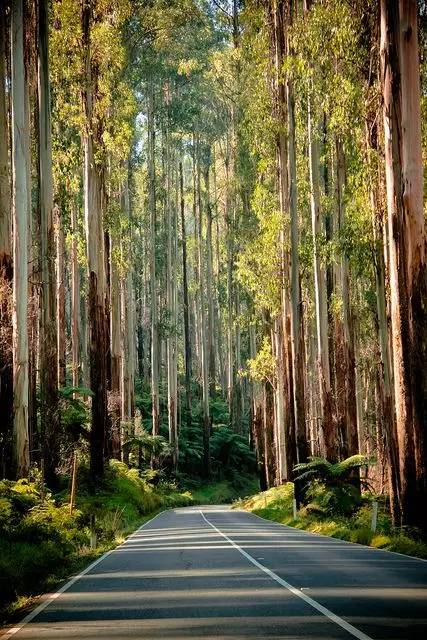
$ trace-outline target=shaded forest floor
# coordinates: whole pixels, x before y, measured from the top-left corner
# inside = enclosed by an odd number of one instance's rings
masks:
[[[162,510],[191,504],[228,503],[257,489],[256,480],[250,476],[210,483],[194,480],[178,483],[165,480],[154,485],[136,470],[116,461],[110,461],[104,481],[95,493],[91,492],[88,471],[84,466],[80,468],[76,507],[70,516],[69,509],[69,478],[62,479],[63,485],[53,494],[47,492],[42,499],[39,480],[13,482],[0,480],[0,625],[18,619],[37,602],[42,594],[57,588],[59,584],[80,571],[102,554],[120,544],[125,537]],[[91,547],[91,516],[95,516],[96,545]]]
[[[427,559],[427,541],[422,539],[417,532],[407,528],[400,530],[394,529],[385,504],[380,501],[377,526],[375,533],[371,530],[372,504],[372,495],[362,496],[361,504],[353,512],[346,515],[337,513],[331,513],[322,506],[322,496],[314,500],[299,510],[295,519],[293,513],[294,484],[289,482],[285,484],[237,501],[234,506],[251,512],[263,518],[308,531],[348,541],[404,554],[420,558]]]

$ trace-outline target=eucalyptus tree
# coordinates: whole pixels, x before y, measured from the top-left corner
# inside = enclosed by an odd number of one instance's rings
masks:
[[[59,461],[59,421],[57,388],[58,384],[58,370],[51,364],[56,362],[58,345],[57,334],[56,299],[55,246],[53,199],[51,120],[49,66],[48,19],[48,0],[41,0],[38,4],[38,86],[39,108],[39,129],[40,225],[41,241],[40,245],[42,286],[41,291],[40,352],[41,397],[42,399],[40,408],[44,451],[43,455],[45,476],[48,484],[54,479],[56,467]]]
[[[0,412],[2,416],[0,454],[0,468],[4,477],[10,468],[11,446],[11,439],[13,419],[13,368],[11,342],[12,334],[12,282],[13,278],[11,221],[11,195],[8,150],[8,97],[6,93],[6,87],[8,83],[8,37],[6,12],[8,3],[4,2],[0,8],[0,299]]]
[[[421,508],[426,499],[426,417],[427,379],[425,374],[427,317],[426,234],[423,206],[423,172],[421,138],[420,85],[418,53],[417,6],[416,1],[405,2],[394,0],[390,2],[381,1],[381,75],[383,82],[385,168],[387,196],[387,229],[390,283],[390,304],[394,393],[399,458],[402,522],[426,526],[425,510]]]
[[[11,100],[13,192],[13,252],[14,260],[13,283],[13,375],[14,397],[13,452],[16,477],[27,477],[29,469],[29,441],[28,418],[29,364],[27,316],[28,300],[28,255],[29,193],[30,185],[28,180],[30,156],[28,118],[25,108],[25,82],[26,74],[24,60],[24,0],[18,0],[12,3],[11,18]]]

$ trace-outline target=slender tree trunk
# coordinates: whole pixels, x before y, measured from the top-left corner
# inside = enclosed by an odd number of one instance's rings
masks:
[[[301,298],[300,271],[299,262],[299,242],[297,192],[295,113],[293,86],[289,77],[286,82],[287,111],[288,121],[288,173],[289,207],[291,226],[290,232],[291,256],[291,321],[292,369],[294,396],[295,428],[297,452],[297,461],[301,462],[307,459],[307,443],[305,405],[304,378],[303,333]],[[291,20],[293,9],[293,1],[289,0],[288,19]],[[287,55],[293,54],[287,41]]]
[[[125,274],[122,275],[121,284],[121,305],[122,318],[121,325],[122,329],[121,380],[120,384],[122,397],[121,414],[122,420],[128,427],[128,432],[126,435],[126,439],[135,435],[135,427],[134,423],[135,413],[135,400],[134,396],[135,376],[135,340],[134,303],[132,269],[132,234],[130,204],[129,193],[129,177],[127,174],[124,184],[122,198],[122,209],[129,222],[129,235],[127,245],[127,259],[128,265]],[[125,257],[123,254],[121,262],[125,262]]]
[[[4,477],[11,472],[11,444],[13,424],[13,361],[11,345],[12,341],[12,298],[13,270],[11,240],[11,189],[9,172],[7,107],[5,89],[7,81],[7,47],[6,4],[2,3],[0,7],[0,333],[1,337],[0,348],[0,414],[2,418],[0,422],[0,475]]]
[[[28,295],[28,221],[30,213],[28,209],[28,194],[29,186],[27,177],[29,160],[28,127],[25,111],[24,88],[25,79],[24,56],[23,11],[23,0],[16,0],[12,3],[11,18],[11,40],[12,140],[13,198],[13,248],[14,264],[13,287],[13,377],[14,399],[13,449],[15,474],[18,478],[27,476],[29,469],[28,397],[28,340],[27,317]]]
[[[288,187],[288,157],[287,140],[285,132],[287,118],[286,113],[287,107],[286,86],[283,80],[282,71],[286,46],[285,38],[286,8],[283,0],[276,2],[270,0],[265,7],[270,36],[270,52],[273,70],[271,82],[271,91],[273,98],[273,116],[277,121],[276,150],[277,180],[278,193],[281,216],[281,226],[279,238],[279,255],[281,271],[281,310],[276,329],[277,391],[278,395],[276,413],[277,427],[280,431],[280,452],[277,473],[281,480],[288,478],[296,461],[294,407],[292,374],[290,326],[288,321],[289,305],[288,301],[289,283],[289,257],[285,245],[285,227],[289,212]]]
[[[274,320],[273,337],[274,352],[276,360],[277,382],[275,391],[276,403],[276,413],[275,428],[277,448],[277,483],[280,484],[289,479],[289,472],[287,464],[286,419],[285,413],[287,408],[286,387],[285,356],[283,338],[283,327],[282,318],[280,315]]]
[[[185,379],[186,401],[187,425],[189,428],[191,425],[191,342],[190,337],[189,314],[188,274],[187,273],[187,241],[186,236],[185,213],[184,186],[183,166],[180,160],[179,167],[180,193],[181,238],[182,247],[183,283],[183,309],[184,323]]]
[[[82,380],[84,388],[90,388],[90,378],[89,355],[88,315],[88,301],[83,299],[83,304],[81,304],[81,344],[80,357],[82,365]]]
[[[274,410],[273,389],[270,383],[268,381],[263,384],[263,421],[264,451],[266,482],[267,489],[273,486],[276,474],[274,450],[274,425],[273,414]]]
[[[261,383],[257,381],[252,381],[252,399],[253,403],[252,410],[252,421],[251,425],[252,435],[252,439],[256,457],[257,467],[261,490],[267,489],[265,463],[264,441],[263,432],[262,409],[262,390]],[[252,359],[256,357],[257,348],[256,347],[256,332],[254,324],[251,324],[249,328],[250,356]]]
[[[230,194],[232,175],[230,164],[231,153],[230,148],[230,143],[227,137],[227,148],[225,161],[225,165],[227,189],[224,215],[226,227],[227,268],[227,393],[230,425],[233,425],[233,403],[235,376],[234,369],[234,355],[233,332],[234,319],[233,308],[233,272],[234,250],[234,236],[232,206]]]
[[[198,224],[198,260],[199,282],[200,325],[201,366],[202,368],[202,392],[203,420],[203,447],[204,451],[203,464],[203,473],[206,478],[210,478],[210,426],[209,393],[209,382],[208,355],[206,328],[205,295],[205,284],[203,246],[203,238],[202,234],[203,222],[203,210],[201,196],[200,142],[196,136],[196,146],[194,159],[196,163],[196,181]]]
[[[348,258],[344,249],[341,259],[341,290],[343,305],[343,340],[344,358],[345,406],[344,414],[345,418],[345,438],[346,444],[345,449],[346,455],[356,455],[359,451],[357,428],[356,387],[355,374],[355,361],[353,315],[350,300],[349,271]],[[344,193],[346,179],[345,172],[345,159],[341,140],[336,139],[337,177],[337,195],[338,221],[339,231],[343,228],[345,220]]]
[[[37,77],[37,64],[35,64],[35,50],[34,43],[37,39],[37,20],[35,3],[24,2],[24,55],[25,73],[24,96],[24,108],[26,120],[26,140],[25,147],[30,149],[29,158],[27,165],[27,182],[29,186],[27,191],[28,229],[28,305],[27,313],[29,366],[29,390],[28,419],[30,462],[38,456],[30,453],[42,450],[37,417],[38,413],[37,373],[39,354],[39,307],[40,303],[39,288],[35,282],[41,280],[40,247],[40,197],[39,164],[39,119]],[[34,142],[34,153],[32,153],[32,142]],[[33,174],[35,179],[32,185],[32,178]]]
[[[169,131],[169,122],[167,122],[165,135],[166,191],[167,267],[166,279],[167,305],[170,324],[167,340],[167,368],[168,390],[168,414],[169,440],[172,452],[172,466],[176,472],[178,465],[178,444],[177,421],[177,381],[176,348],[177,321],[176,312],[176,274],[175,253],[176,219],[174,206],[172,200],[172,158]],[[169,99],[169,87],[167,96]]]
[[[221,309],[219,304],[220,276],[221,269],[220,264],[220,224],[218,206],[217,173],[216,170],[216,155],[214,150],[214,155],[212,165],[212,170],[214,197],[215,236],[215,242],[212,243],[214,248],[214,257],[211,261],[215,264],[214,271],[214,316],[215,338],[215,343],[217,370],[217,375],[220,383],[221,393],[224,398],[227,384],[225,378],[224,359],[222,335]]]
[[[121,459],[121,426],[120,424],[122,412],[122,387],[121,383],[122,369],[121,319],[122,308],[121,301],[119,267],[118,262],[120,247],[114,231],[110,237],[111,246],[110,255],[110,299],[111,307],[110,320],[111,326],[110,330],[111,350],[111,400],[109,403],[112,422],[111,426],[112,430],[112,456],[117,459]]]
[[[336,460],[337,436],[333,412],[333,403],[329,356],[326,275],[322,266],[319,253],[319,242],[322,238],[322,232],[320,202],[320,171],[318,144],[313,119],[310,95],[308,101],[308,129],[309,151],[312,231],[313,239],[314,283],[316,320],[317,356],[319,387],[319,395],[321,403],[323,444],[325,451],[326,459],[331,460]]]
[[[66,311],[66,301],[65,286],[66,282],[65,269],[65,239],[61,213],[59,207],[55,207],[56,239],[56,297],[57,325],[57,367],[58,383],[61,388],[66,385]]]
[[[232,416],[233,414],[233,424],[234,428],[237,433],[242,433],[243,426],[242,419],[244,403],[242,389],[242,380],[236,375],[234,384],[233,403]],[[235,322],[234,343],[235,347],[234,352],[235,370],[237,374],[242,369],[241,356],[241,332],[239,322]],[[237,320],[240,315],[240,303],[239,286],[237,282],[234,288],[234,313]]]
[[[51,365],[57,358],[56,290],[55,263],[55,241],[53,205],[51,122],[49,68],[48,23],[48,0],[38,0],[38,86],[39,108],[39,160],[40,194],[41,246],[41,273],[42,277],[41,298],[40,348],[40,367],[41,417],[45,479],[48,484],[55,480],[57,466],[59,462],[59,413],[57,389],[58,385],[57,369]]]
[[[287,408],[287,418],[285,424],[285,435],[286,447],[287,467],[289,474],[297,462],[295,422],[294,401],[293,403],[294,393],[293,387],[292,364],[291,327],[290,310],[290,302],[287,290],[282,290],[282,318],[284,342],[285,379],[288,384],[284,387],[287,392],[285,398],[285,405]]]
[[[152,82],[150,82],[148,101],[147,125],[148,131],[148,167],[150,223],[150,276],[151,298],[151,381],[152,403],[152,431],[153,435],[158,435],[160,426],[159,405],[159,346],[158,323],[157,292],[156,255],[156,187],[155,160],[155,134],[154,111],[154,87]]]
[[[211,396],[215,396],[216,382],[215,345],[215,322],[214,305],[213,282],[212,238],[212,211],[210,199],[210,148],[209,150],[209,160],[205,168],[204,175],[206,198],[206,290],[208,306],[208,317],[207,328],[208,334],[207,338],[208,344],[208,358],[209,380],[210,392]]]
[[[80,297],[80,272],[79,268],[77,247],[78,237],[77,212],[77,203],[74,197],[71,203],[71,231],[72,235],[71,246],[71,341],[72,363],[72,383],[73,387],[78,387],[80,383],[80,347],[81,329],[80,324],[81,320]]]

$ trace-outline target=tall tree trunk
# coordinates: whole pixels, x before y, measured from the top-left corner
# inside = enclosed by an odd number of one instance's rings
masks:
[[[81,346],[80,353],[82,373],[82,380],[84,388],[90,388],[90,377],[89,354],[89,338],[88,315],[88,302],[86,298],[81,305]]]
[[[276,474],[274,448],[274,423],[273,414],[274,410],[273,389],[269,381],[263,383],[263,430],[264,444],[265,474],[267,488],[273,487]]]
[[[38,411],[37,374],[39,351],[39,307],[40,301],[39,288],[35,282],[40,279],[41,266],[40,261],[40,197],[39,164],[39,120],[36,53],[34,44],[37,40],[37,19],[35,3],[24,2],[24,61],[25,67],[24,106],[26,121],[26,133],[27,139],[25,146],[30,149],[29,158],[27,165],[27,182],[29,186],[27,191],[28,229],[28,304],[27,315],[28,337],[29,367],[29,388],[28,421],[30,457],[30,463],[37,457],[30,453],[42,450],[38,422]],[[32,153],[32,141],[34,144],[34,153]],[[32,185],[32,178],[33,174],[35,179]],[[33,195],[35,201],[33,206]]]
[[[212,211],[210,199],[210,175],[211,161],[210,156],[211,152],[209,148],[209,158],[205,167],[204,174],[205,189],[206,209],[206,290],[208,306],[207,329],[208,355],[209,384],[211,397],[215,395],[216,383],[215,346],[214,305],[213,282],[212,238]]]
[[[348,259],[344,248],[341,259],[341,290],[343,305],[343,340],[345,373],[344,371],[345,391],[345,438],[346,442],[345,451],[346,455],[356,455],[359,451],[357,425],[356,389],[355,366],[354,335],[353,316],[350,299],[350,279]],[[337,138],[336,143],[337,177],[337,202],[339,231],[343,229],[345,222],[344,192],[346,179],[345,160],[342,142]]]
[[[2,418],[0,422],[0,475],[4,477],[11,472],[11,444],[13,424],[13,361],[11,345],[12,341],[12,297],[13,269],[11,245],[11,196],[8,151],[8,132],[7,109],[5,89],[7,82],[7,39],[6,16],[6,3],[2,3],[0,7],[0,334],[1,338],[0,347],[0,414]]]
[[[242,387],[242,380],[236,375],[234,384],[233,403],[232,415],[234,428],[237,433],[242,433],[243,426],[242,417],[243,417],[244,401]],[[238,321],[235,323],[234,342],[235,347],[234,354],[235,370],[237,374],[242,369],[241,356],[241,329]],[[237,283],[234,287],[234,311],[236,319],[239,320],[240,312],[240,303],[239,286]]]
[[[417,26],[417,4],[415,0],[381,0],[381,75],[383,82],[384,127],[388,228],[391,319],[395,409],[399,452],[399,467],[401,491],[402,522],[427,528],[426,497],[427,469],[425,439],[427,420],[427,374],[425,366],[427,355],[427,300],[426,239],[423,209],[420,98]]]
[[[277,380],[275,392],[276,407],[275,416],[275,428],[277,452],[277,465],[276,469],[277,479],[277,483],[280,484],[289,479],[289,473],[287,456],[286,427],[287,397],[285,359],[285,353],[283,341],[283,326],[281,314],[275,319],[272,333],[273,337],[272,341],[276,362]]]
[[[169,122],[167,122],[165,135],[166,191],[167,267],[166,279],[167,305],[170,325],[167,340],[167,368],[168,390],[168,415],[169,441],[172,452],[172,466],[176,472],[178,465],[178,444],[177,421],[177,377],[176,344],[177,323],[176,310],[176,271],[175,256],[176,218],[174,206],[172,200],[172,159],[169,130]],[[167,96],[169,100],[169,86]]]
[[[151,299],[151,383],[152,405],[152,431],[153,435],[158,435],[160,426],[159,405],[159,342],[157,296],[156,251],[156,184],[155,161],[155,134],[154,111],[154,87],[151,80],[149,88],[148,97],[147,129],[148,127],[148,180],[150,220],[150,277]]]
[[[215,298],[214,309],[214,325],[216,328],[216,358],[218,369],[218,376],[220,383],[222,396],[225,397],[227,385],[225,372],[223,346],[222,333],[222,327],[221,308],[219,302],[220,280],[221,272],[220,259],[220,225],[218,207],[217,177],[216,172],[216,160],[214,155],[212,167],[214,191],[215,213],[215,241],[214,245],[215,249],[215,281],[214,294]]]
[[[280,432],[277,437],[280,442],[277,473],[280,480],[288,478],[296,461],[294,407],[292,373],[292,362],[290,356],[290,325],[288,321],[289,305],[289,258],[285,243],[285,227],[289,212],[288,189],[288,154],[286,134],[286,109],[287,105],[286,90],[282,72],[286,46],[285,37],[286,8],[283,0],[276,1],[270,0],[266,6],[266,16],[269,28],[270,40],[270,52],[273,70],[271,82],[271,91],[273,98],[273,116],[277,121],[276,152],[277,183],[281,222],[279,241],[279,255],[281,274],[281,308],[276,329],[277,390],[278,394],[276,412],[277,428]]]
[[[28,194],[30,185],[28,184],[29,146],[28,124],[25,112],[25,86],[23,15],[23,0],[16,0],[12,3],[11,18],[11,50],[12,142],[13,196],[13,249],[14,263],[13,286],[13,376],[14,398],[13,450],[15,474],[18,478],[27,476],[29,469],[28,397],[28,340],[27,317],[28,295],[28,222],[30,213],[28,209]]]
[[[264,439],[263,434],[262,407],[262,388],[260,382],[254,380],[252,383],[252,421],[251,425],[252,436],[252,440],[256,458],[257,468],[260,484],[260,488],[263,492],[267,487],[265,464]],[[249,328],[249,346],[251,359],[255,358],[257,353],[256,342],[256,332],[254,324],[251,324]]]
[[[234,231],[232,205],[230,193],[233,174],[231,163],[232,153],[230,149],[230,142],[227,135],[227,146],[225,162],[226,182],[227,186],[225,207],[224,214],[226,229],[227,269],[227,393],[230,425],[233,425],[233,403],[235,376],[234,361],[234,352],[233,329],[234,322],[233,303],[233,292],[234,288],[233,277],[234,247]]]
[[[368,163],[374,176],[373,180],[370,184],[370,198],[375,249],[375,273],[377,312],[377,320],[380,354],[381,360],[379,385],[380,405],[379,409],[381,427],[385,437],[385,453],[388,464],[389,492],[392,517],[395,524],[400,523],[400,486],[397,436],[395,418],[393,408],[393,391],[387,311],[386,304],[385,248],[383,238],[383,229],[385,222],[385,212],[378,192],[381,167],[372,167],[371,154],[378,155],[378,131],[375,114],[371,119],[366,121],[366,139]]]
[[[111,398],[110,405],[112,437],[112,456],[117,459],[121,460],[121,425],[120,425],[122,410],[122,391],[121,387],[122,365],[121,322],[121,315],[122,311],[118,260],[120,248],[116,235],[113,231],[110,237],[111,246],[110,257],[110,299],[111,307],[110,320],[111,326],[110,330],[111,352]]]
[[[52,362],[56,362],[57,354],[56,293],[55,260],[55,241],[53,205],[51,122],[49,67],[48,23],[48,0],[38,0],[38,86],[39,108],[39,164],[40,186],[41,256],[41,273],[42,277],[41,298],[40,347],[40,384],[41,402],[40,409],[42,432],[45,480],[48,484],[54,481],[56,476],[56,468],[59,462],[59,434],[58,377],[56,367],[52,367]]]
[[[65,238],[61,213],[59,207],[55,207],[56,239],[56,291],[57,331],[57,372],[59,386],[62,387],[66,385],[66,292],[65,287],[66,283],[65,266]]]
[[[319,395],[321,404],[322,430],[322,436],[326,459],[331,460],[336,460],[337,437],[333,412],[333,404],[330,365],[329,356],[326,275],[322,266],[319,251],[319,243],[322,239],[322,231],[320,201],[320,169],[318,143],[313,118],[311,99],[309,95],[308,100],[308,130],[309,152],[312,232],[313,238],[313,257],[317,347],[317,358],[319,386]]]
[[[197,137],[195,139],[196,145],[194,157],[196,164],[196,183],[198,222],[198,260],[199,282],[200,327],[201,366],[202,370],[202,405],[203,409],[202,413],[203,427],[203,473],[206,478],[210,478],[210,429],[209,390],[209,383],[208,354],[206,328],[205,291],[205,286],[203,240],[203,211],[201,195],[201,177],[200,154],[200,143]]]
[[[84,199],[86,242],[89,286],[88,290],[89,350],[90,378],[92,393],[92,421],[90,439],[90,466],[91,474],[94,479],[101,477],[104,471],[104,448],[107,429],[107,373],[106,312],[105,308],[106,292],[106,284],[104,250],[104,233],[102,215],[102,190],[100,170],[96,160],[98,124],[94,115],[94,99],[97,77],[92,65],[91,50],[91,38],[92,6],[85,4],[82,11],[83,52],[85,68],[84,89],[85,128],[84,137]]]
[[[78,240],[77,207],[76,198],[73,198],[71,204],[71,231],[72,235],[71,244],[71,341],[72,363],[72,383],[73,387],[78,387],[80,383],[80,343],[81,331],[80,324],[81,320],[80,297],[80,272],[78,260],[77,244]]]
[[[135,413],[135,400],[134,396],[135,376],[135,342],[134,303],[132,269],[132,234],[130,204],[129,193],[129,176],[127,172],[123,188],[122,201],[122,208],[124,213],[128,219],[129,231],[129,235],[127,245],[127,257],[128,265],[125,274],[122,275],[121,284],[121,296],[122,328],[121,383],[122,403],[121,414],[122,420],[128,427],[127,438],[135,436],[135,427],[134,423]],[[121,261],[125,262],[124,254]]]
[[[307,443],[304,386],[304,367],[303,334],[299,256],[299,243],[296,158],[295,106],[293,88],[291,79],[287,77],[286,88],[288,127],[288,179],[289,199],[291,255],[291,311],[292,367],[294,397],[295,427],[297,454],[297,462],[306,461],[308,451]],[[288,11],[288,19],[291,23],[293,8],[293,0],[289,0]],[[287,55],[292,54],[287,36]]]
[[[180,194],[181,239],[182,247],[183,283],[183,305],[184,327],[185,374],[186,405],[187,421],[187,426],[191,427],[191,345],[190,334],[189,311],[188,277],[187,270],[187,241],[186,236],[185,213],[184,185],[183,166],[181,160],[179,166]]]

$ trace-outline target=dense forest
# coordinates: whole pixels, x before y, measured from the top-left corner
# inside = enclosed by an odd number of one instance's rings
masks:
[[[387,495],[394,524],[427,529],[427,244],[425,214],[427,139],[427,7],[419,0],[2,0],[0,16],[0,477],[14,479],[38,477],[53,491],[76,463],[87,466],[92,487],[100,486],[109,460],[118,460],[153,477],[218,479],[230,473],[257,474],[261,490],[293,480],[297,464],[350,460],[356,485],[365,472],[356,467],[368,459],[370,480],[377,493]]]

